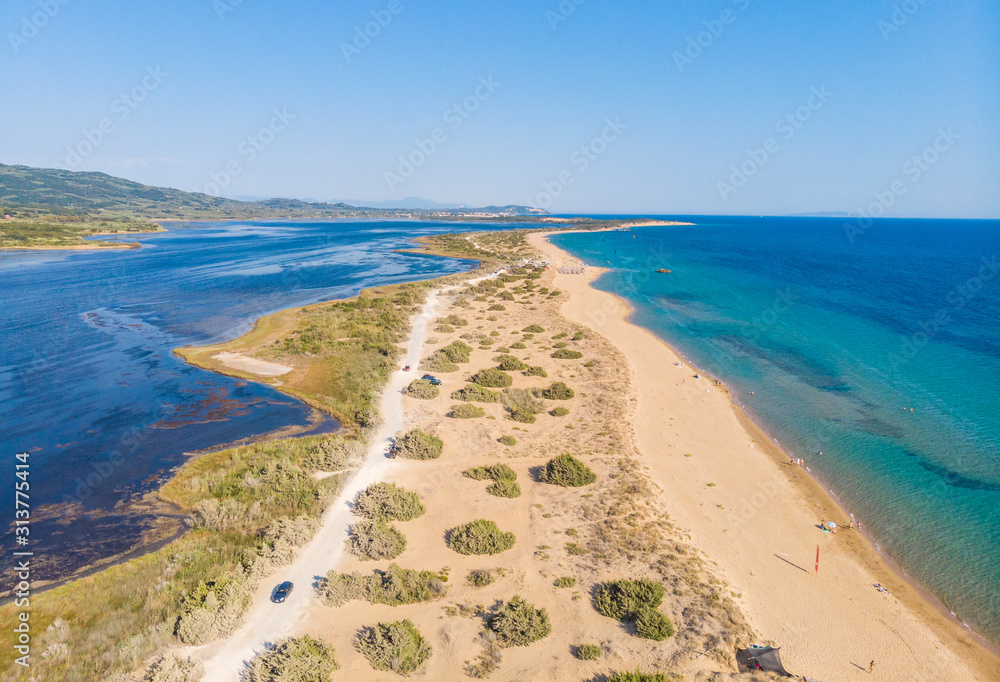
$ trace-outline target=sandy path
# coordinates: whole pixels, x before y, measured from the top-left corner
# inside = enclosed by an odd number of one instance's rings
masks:
[[[227,367],[265,377],[278,377],[292,372],[294,368],[289,366],[283,365],[245,356],[239,353],[230,352],[217,353],[212,358],[221,362]]]
[[[695,371],[678,357],[671,348],[649,332],[626,322],[631,309],[623,300],[588,286],[601,270],[589,267],[587,276],[556,274],[556,286],[568,294],[561,313],[599,332],[627,356],[635,388],[635,426],[638,445],[668,511],[740,596],[738,601],[758,633],[782,648],[782,657],[789,671],[823,680],[1000,680],[999,661],[972,641],[961,626],[946,619],[889,569],[859,533],[848,530],[829,536],[815,527],[821,520],[848,521],[818,485],[796,467],[751,424],[735,410],[727,391],[706,378],[694,379]],[[553,262],[570,256],[534,233],[528,241]],[[817,545],[822,555],[819,576],[813,572]],[[890,587],[892,595],[881,594],[872,587],[877,582]],[[876,671],[870,676],[863,671],[873,659]]]
[[[216,652],[205,662],[205,682],[236,682],[247,661],[267,643],[289,636],[298,622],[305,616],[316,595],[312,587],[314,581],[336,565],[343,554],[349,526],[354,518],[348,505],[363,488],[385,478],[388,468],[385,454],[390,440],[403,426],[403,397],[401,392],[414,375],[400,371],[393,373],[383,394],[380,410],[384,422],[376,433],[363,465],[323,516],[321,530],[300,552],[295,561],[259,587],[247,616],[247,623],[229,639],[206,645]],[[432,292],[419,315],[415,319],[405,358],[399,364],[416,367],[420,362],[429,324],[436,316],[439,292]],[[269,601],[274,584],[283,580],[291,580],[296,588],[284,604],[275,604]]]

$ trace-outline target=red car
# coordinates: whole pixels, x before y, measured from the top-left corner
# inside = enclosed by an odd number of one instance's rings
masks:
[[[411,369],[412,368],[408,365],[406,365],[403,369],[404,372],[409,372]]]

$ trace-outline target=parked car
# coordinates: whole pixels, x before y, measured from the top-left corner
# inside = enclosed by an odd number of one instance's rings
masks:
[[[422,378],[430,383],[435,386],[439,386],[443,383],[434,376],[429,374],[425,374]]]
[[[294,586],[292,582],[288,581],[284,581],[277,586],[274,590],[271,597],[272,602],[277,603],[283,603],[292,591]]]
[[[409,372],[411,369],[412,368],[408,365],[405,365],[403,369],[404,372]]]

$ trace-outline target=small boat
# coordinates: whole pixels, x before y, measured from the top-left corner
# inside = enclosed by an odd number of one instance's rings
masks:
[[[661,268],[655,271],[658,273],[665,274],[671,274],[672,272],[673,271],[665,268]]]

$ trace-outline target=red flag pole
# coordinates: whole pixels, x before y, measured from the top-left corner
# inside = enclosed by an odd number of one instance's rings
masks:
[[[819,558],[820,548],[818,544],[817,546],[816,557],[815,570],[818,578]]]

